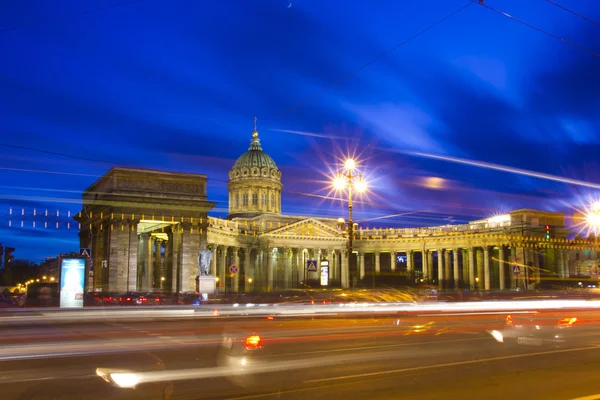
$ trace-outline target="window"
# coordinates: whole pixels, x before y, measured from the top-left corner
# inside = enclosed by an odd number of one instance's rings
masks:
[[[239,195],[237,192],[234,194],[235,200],[235,206],[236,208],[239,207]]]
[[[271,194],[271,207],[275,207],[275,198],[274,194]]]
[[[267,195],[266,193],[262,193],[262,204],[263,206],[267,206]]]
[[[252,196],[252,205],[258,205],[258,195],[257,193],[253,193]]]
[[[243,206],[248,206],[248,195],[249,194],[245,193],[243,195]]]

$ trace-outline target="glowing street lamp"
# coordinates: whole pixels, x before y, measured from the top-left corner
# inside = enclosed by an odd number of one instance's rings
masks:
[[[348,264],[350,267],[350,260],[352,259],[354,227],[353,214],[353,203],[352,198],[353,192],[362,193],[367,190],[367,185],[363,178],[362,174],[355,172],[357,166],[357,162],[354,159],[350,158],[345,160],[344,165],[344,170],[339,170],[333,181],[333,187],[340,191],[347,189],[348,203],[348,220],[347,224],[348,234]],[[347,222],[342,218],[338,218],[338,224],[341,230]]]

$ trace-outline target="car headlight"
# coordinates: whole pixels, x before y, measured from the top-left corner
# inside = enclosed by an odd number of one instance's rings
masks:
[[[130,371],[122,370],[116,370],[104,368],[96,368],[96,374],[104,380],[109,383],[118,387],[123,388],[135,388],[140,382],[139,376],[135,373]]]

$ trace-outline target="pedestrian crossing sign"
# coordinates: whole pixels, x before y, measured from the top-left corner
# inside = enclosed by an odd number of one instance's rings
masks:
[[[307,263],[307,271],[312,272],[317,272],[318,270],[317,268],[317,264],[315,260],[308,260]]]

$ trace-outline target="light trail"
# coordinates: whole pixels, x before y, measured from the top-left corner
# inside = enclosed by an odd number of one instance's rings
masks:
[[[517,168],[479,161],[447,156],[415,152],[406,152],[398,151],[398,152],[419,157],[439,160],[488,169],[505,172],[542,179],[568,184],[587,187],[595,189],[600,189],[600,184],[592,183],[543,173]]]
[[[284,133],[289,133],[304,136],[320,138],[336,140],[346,139],[347,140],[354,140],[358,141],[359,140],[351,137],[337,136],[324,134],[320,133],[317,133],[302,131],[279,129],[272,128],[268,131],[272,131]]]

